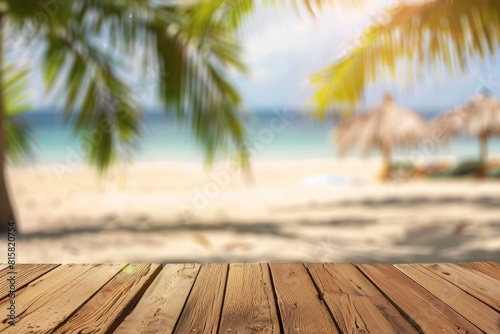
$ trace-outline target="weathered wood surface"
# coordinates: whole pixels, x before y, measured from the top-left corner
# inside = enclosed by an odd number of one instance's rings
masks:
[[[338,332],[334,322],[330,315],[325,303],[320,300],[318,293],[304,266],[300,264],[271,264],[271,269],[280,312],[284,331],[288,333],[296,332],[333,334]]]
[[[265,264],[230,264],[223,309],[221,316],[220,333],[261,333],[278,334],[280,330],[275,303],[272,286],[269,274],[269,267]]]
[[[180,315],[185,302],[191,290],[192,286],[200,268],[200,264],[171,264],[166,265],[148,289],[135,308],[124,320],[117,329],[115,333],[172,333],[178,318]]]
[[[497,310],[500,311],[500,290],[498,280],[493,278],[490,276],[479,271],[467,269],[454,264],[425,264],[424,266],[438,275],[442,278],[448,281],[466,291],[470,294],[481,300]]]
[[[370,282],[354,265],[348,264],[310,264],[308,267],[319,291],[332,313],[336,322],[343,333],[352,333],[364,331],[368,333],[418,333],[399,312]]]
[[[186,303],[176,328],[176,332],[181,333],[217,333],[218,329],[219,321],[222,310],[222,304],[224,299],[224,295],[229,264],[207,264],[202,266],[198,275],[196,282]]]
[[[19,264],[12,270],[7,267],[0,271],[0,301],[9,294],[10,288],[10,278],[15,276],[15,288],[18,292],[22,289],[32,281],[43,275],[58,266],[57,264]]]
[[[364,333],[500,333],[500,266],[497,262],[441,264],[362,265],[321,263],[303,264],[124,264],[38,265],[18,264],[15,269],[15,298],[9,296],[11,269],[0,263],[0,308],[5,310],[0,326],[1,333],[171,333],[180,334],[223,333],[227,334],[244,333]],[[5,312],[14,300],[16,307],[16,326],[9,325]]]
[[[103,286],[125,266],[123,265],[97,264],[99,265],[62,265],[52,270],[28,284],[26,288],[20,291],[15,297],[16,311],[19,320],[14,327],[3,321],[0,326],[0,332],[11,333],[50,333],[75,312]],[[5,310],[9,304],[10,299],[4,299],[0,304],[1,309]]]
[[[386,296],[404,312],[408,319],[412,319],[415,326],[425,333],[482,333],[479,329],[458,313],[409,277],[391,265],[361,265],[360,268],[375,285],[384,292]]]
[[[500,266],[498,263],[492,262],[469,262],[465,263],[459,263],[457,264],[467,269],[474,269],[478,271],[482,272],[496,279],[496,280],[500,280]]]
[[[439,276],[422,266],[408,265],[397,265],[396,268],[398,269],[430,292],[436,297],[459,313],[486,333],[493,333],[498,330],[498,322],[500,319],[498,312],[497,312],[455,285],[447,281],[440,279]]]
[[[142,296],[146,289],[156,277],[161,269],[161,266],[157,264],[131,264],[125,268],[114,277],[103,287],[65,323],[55,330],[55,333],[92,333],[112,331],[122,322],[126,314],[129,313]]]

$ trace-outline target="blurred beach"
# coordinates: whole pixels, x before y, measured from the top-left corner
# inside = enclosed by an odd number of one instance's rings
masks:
[[[376,262],[404,263],[409,262],[472,261],[498,260],[500,256],[500,181],[475,179],[445,180],[413,179],[383,184],[376,181],[381,162],[379,158],[364,159],[349,157],[341,160],[332,157],[324,158],[257,160],[252,164],[252,178],[248,178],[235,164],[221,163],[208,170],[199,162],[145,162],[113,168],[109,175],[99,181],[94,170],[83,166],[69,168],[62,174],[49,165],[9,168],[8,174],[16,208],[23,228],[19,241],[18,261],[24,263],[173,262],[295,262],[316,261],[365,263]]]
[[[79,137],[72,137],[70,124],[64,125],[58,114],[30,113],[25,120],[32,122],[38,149],[33,164],[9,167],[8,176],[15,206],[22,229],[18,258],[22,263],[183,262],[320,262],[420,262],[496,260],[500,257],[500,180],[404,178],[385,183],[377,180],[382,163],[377,151],[368,160],[355,152],[340,160],[331,142],[332,120],[320,123],[298,113],[275,109],[247,115],[245,121],[248,132],[248,145],[252,160],[251,169],[245,172],[235,163],[219,162],[209,169],[203,162],[201,151],[184,127],[158,114],[146,114],[142,136],[133,155],[135,163],[115,165],[103,179],[83,162],[85,141],[98,140],[98,133],[85,133]],[[423,146],[414,150],[397,153],[395,159],[418,167],[444,162],[451,164],[477,155],[477,140],[458,137],[447,146],[436,141],[431,148]],[[499,161],[500,149],[496,139],[490,143],[491,161]]]

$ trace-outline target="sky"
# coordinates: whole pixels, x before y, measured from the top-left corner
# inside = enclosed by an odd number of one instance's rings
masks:
[[[360,32],[394,0],[371,0],[364,6],[356,9],[343,7],[327,8],[315,18],[305,12],[298,13],[291,8],[265,6],[258,2],[255,12],[242,30],[242,39],[244,59],[250,69],[250,74],[245,77],[231,72],[231,79],[237,86],[243,97],[244,104],[248,109],[261,108],[279,108],[302,109],[310,99],[314,91],[309,82],[310,75],[330,64],[350,45],[353,38]],[[449,109],[462,103],[485,85],[500,99],[500,56],[495,59],[472,61],[468,74],[458,77],[444,77],[439,84],[433,78],[432,72],[424,81],[414,84],[410,90],[403,89],[384,81],[367,87],[365,98],[359,109],[371,108],[382,100],[383,94],[387,91],[391,92],[397,102],[421,112]],[[44,96],[43,84],[39,73],[34,73],[35,105],[50,106],[51,100]],[[155,105],[152,95],[143,91],[143,104],[148,105]]]
[[[323,11],[316,19],[306,14],[299,16],[293,9],[285,10],[281,6],[277,9],[262,6],[258,6],[253,23],[244,30],[244,48],[245,59],[253,74],[248,78],[235,76],[234,80],[241,89],[246,103],[254,107],[280,107],[301,108],[309,101],[314,90],[308,83],[311,74],[331,64],[351,42],[354,37],[358,34],[393,1],[389,0],[371,0],[367,6],[359,8],[338,8]],[[378,82],[367,89],[365,99],[360,108],[368,108],[380,102],[385,91],[391,92],[397,101],[420,111],[446,109],[459,104],[486,85],[496,96],[500,97],[500,56],[496,59],[472,61],[468,74],[457,77],[444,77],[439,84],[430,73],[430,78],[416,84],[408,91],[386,82]]]

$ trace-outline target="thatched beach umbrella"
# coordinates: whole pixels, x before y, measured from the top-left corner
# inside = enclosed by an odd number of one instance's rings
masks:
[[[480,161],[483,168],[482,173],[485,172],[484,168],[487,155],[487,144],[490,136],[496,136],[500,135],[500,101],[496,100],[487,92],[483,92],[472,99],[465,105],[439,117],[433,123],[433,129],[435,133],[440,133],[443,139],[447,139],[460,132],[464,133],[465,135],[478,137],[480,145]]]
[[[380,149],[382,153],[384,161],[383,179],[387,178],[391,171],[391,157],[392,151],[396,148],[400,148],[415,147],[429,135],[429,128],[424,119],[415,113],[395,103],[390,95],[386,94],[385,98],[383,103],[372,111],[349,120],[340,125],[335,135],[334,139],[340,154],[344,154],[348,149],[357,146],[366,154],[373,149]]]

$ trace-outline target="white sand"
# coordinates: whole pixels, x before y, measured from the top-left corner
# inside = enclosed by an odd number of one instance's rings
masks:
[[[95,171],[85,168],[68,168],[62,173],[49,166],[9,169],[9,175],[12,192],[23,234],[18,241],[18,261],[24,263],[59,262],[63,263],[130,262],[231,262],[282,261],[381,262],[401,263],[408,262],[498,260],[500,256],[500,182],[471,180],[447,181],[416,180],[394,184],[379,184],[375,180],[381,164],[378,160],[352,160],[318,159],[316,160],[260,161],[253,165],[254,184],[248,185],[239,170],[231,170],[229,165],[218,165],[208,173],[201,164],[185,163],[137,164],[129,168],[115,171],[105,180],[98,182]],[[303,183],[308,177],[330,174],[355,177],[355,184],[350,186],[313,186]],[[0,261],[5,262],[5,252],[1,252]]]

